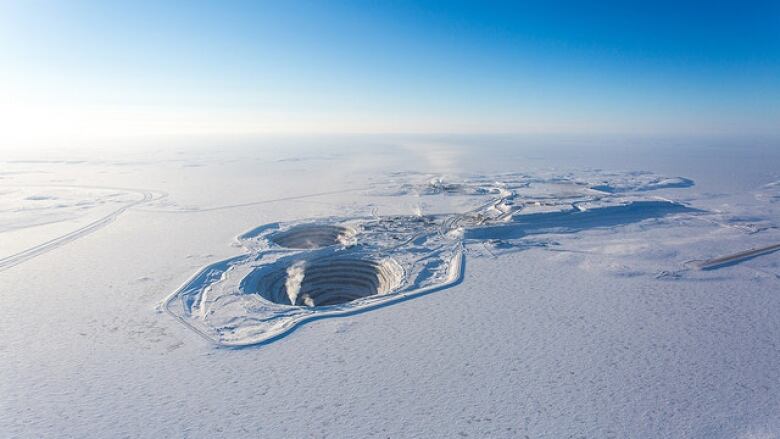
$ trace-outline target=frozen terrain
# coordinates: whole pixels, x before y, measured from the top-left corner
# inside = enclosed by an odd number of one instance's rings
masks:
[[[771,438],[780,436],[780,150],[773,143],[658,142],[483,138],[346,137],[321,140],[268,139],[207,146],[176,144],[124,153],[82,150],[46,154],[20,151],[0,160],[0,307],[0,437],[620,437]]]

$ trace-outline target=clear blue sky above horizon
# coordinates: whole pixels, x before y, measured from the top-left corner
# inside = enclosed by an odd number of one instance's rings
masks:
[[[780,135],[780,2],[772,2],[516,2],[365,2],[359,1],[209,2],[11,1],[0,4],[0,91],[5,97],[0,110],[21,139],[31,132],[82,135],[261,132],[436,132],[639,133],[722,135]]]

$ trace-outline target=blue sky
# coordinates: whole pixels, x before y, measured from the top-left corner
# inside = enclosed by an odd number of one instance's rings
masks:
[[[16,141],[35,134],[101,136],[143,134],[379,132],[551,133],[729,135],[778,135],[780,127],[780,2],[598,2],[338,2],[142,2],[38,1],[0,2],[0,93],[5,94],[0,110],[16,131]]]

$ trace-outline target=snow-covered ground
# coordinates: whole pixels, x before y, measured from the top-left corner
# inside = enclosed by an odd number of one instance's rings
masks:
[[[185,145],[53,152],[11,151],[0,162],[0,437],[621,437],[780,438],[780,145],[764,142],[661,141],[482,138],[347,137],[343,138],[217,142],[210,147]]]

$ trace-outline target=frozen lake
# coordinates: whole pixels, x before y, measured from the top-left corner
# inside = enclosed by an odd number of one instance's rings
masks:
[[[780,233],[780,145],[758,140],[742,141],[456,137],[354,137],[156,142],[130,148],[12,151],[0,158],[0,432],[3,437],[538,437],[775,437],[780,429]]]

